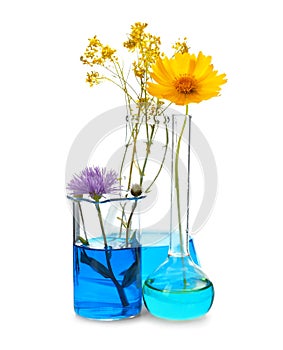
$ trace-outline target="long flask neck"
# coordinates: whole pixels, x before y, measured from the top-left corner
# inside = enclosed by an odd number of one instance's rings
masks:
[[[170,221],[170,239],[169,256],[174,256],[178,257],[183,256],[189,256],[189,251],[188,247],[189,241],[189,209],[190,187],[190,162],[191,140],[191,116],[187,115],[172,115],[171,134],[171,198]]]

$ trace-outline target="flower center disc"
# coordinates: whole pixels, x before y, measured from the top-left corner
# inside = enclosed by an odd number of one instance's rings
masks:
[[[186,94],[185,95],[193,93],[196,87],[196,83],[195,79],[189,76],[183,76],[175,80],[175,82],[174,85],[177,91],[182,94]]]

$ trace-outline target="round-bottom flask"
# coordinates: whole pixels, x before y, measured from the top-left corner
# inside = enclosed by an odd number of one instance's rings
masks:
[[[212,305],[214,297],[214,290],[212,282],[210,281],[200,267],[195,264],[191,258],[188,247],[189,241],[189,225],[190,159],[191,119],[189,115],[172,116],[171,149],[171,199],[170,222],[170,240],[168,258],[153,272],[146,279],[143,286],[143,295],[145,306],[152,315],[161,318],[172,320],[188,320],[197,318],[203,316],[208,312]],[[184,135],[188,136],[186,161],[181,167],[181,146],[184,142]]]
[[[213,284],[196,264],[195,265],[189,255],[185,256],[169,256],[166,261],[159,266],[153,273],[149,275],[144,284],[143,289],[143,296],[145,305],[149,312],[154,316],[170,320],[188,320],[197,318],[206,314],[209,310],[213,302],[214,294]]]

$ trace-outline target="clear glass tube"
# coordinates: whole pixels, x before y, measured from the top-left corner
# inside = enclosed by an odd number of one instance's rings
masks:
[[[189,250],[189,211],[190,189],[190,151],[191,129],[191,116],[182,115],[182,114],[180,115],[173,115],[171,121],[171,195],[170,218],[170,243],[168,255],[172,256],[186,256],[190,255]],[[187,146],[183,144],[185,139],[189,140]],[[187,153],[182,154],[182,149],[187,149]]]

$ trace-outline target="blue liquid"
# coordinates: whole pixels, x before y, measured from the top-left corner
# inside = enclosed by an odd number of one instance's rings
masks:
[[[141,274],[140,271],[140,261],[141,247],[118,249],[110,249],[109,254],[109,259],[115,282],[109,276],[109,267],[107,263],[106,254],[104,249],[96,249],[84,246],[79,246],[73,245],[74,263],[74,268],[73,272],[74,282],[74,309],[77,314],[84,317],[93,319],[110,320],[133,317],[140,313],[142,304]],[[137,264],[135,269],[128,270],[134,263]],[[125,282],[125,274],[127,274],[127,278]],[[97,273],[97,264],[99,272]],[[104,269],[100,264],[104,265]]]
[[[144,293],[145,303],[150,313],[157,317],[172,320],[188,320],[197,318],[202,316],[208,312],[213,302],[214,292],[213,286],[210,281],[205,289],[194,291],[177,291],[173,292],[171,291],[154,289],[146,283],[144,285]]]
[[[142,284],[150,274],[160,265],[165,261],[168,255],[169,245],[169,236],[156,245],[148,246],[143,246],[142,249]],[[194,244],[193,239],[189,239],[189,247],[190,255],[194,263],[200,266],[198,258],[196,253]]]

